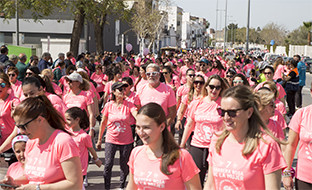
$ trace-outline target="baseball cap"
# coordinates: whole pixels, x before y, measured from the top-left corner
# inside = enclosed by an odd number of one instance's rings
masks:
[[[82,77],[79,73],[75,72],[74,72],[68,76],[65,77],[65,79],[73,81],[77,81],[81,83],[83,83],[83,81]]]
[[[121,87],[128,87],[128,84],[120,82],[116,82],[112,85],[111,89],[113,90],[117,89]]]

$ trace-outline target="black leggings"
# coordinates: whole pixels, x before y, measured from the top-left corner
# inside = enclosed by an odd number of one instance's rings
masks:
[[[312,184],[307,182],[302,181],[296,178],[295,179],[295,184],[296,190],[311,190],[312,188]]]
[[[208,170],[208,164],[207,159],[209,151],[209,149],[207,148],[201,148],[195,147],[191,145],[189,151],[192,156],[195,163],[200,170],[199,176],[200,176],[201,185],[203,186],[204,184],[205,177]]]

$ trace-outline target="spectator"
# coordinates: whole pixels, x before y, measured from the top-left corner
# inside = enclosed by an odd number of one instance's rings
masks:
[[[19,56],[19,60],[17,64],[16,65],[17,69],[18,67],[19,73],[18,78],[16,78],[20,81],[22,81],[25,77],[26,72],[27,68],[26,64],[25,63],[27,59],[27,56],[24,54],[20,54]]]
[[[14,93],[15,97],[20,98],[22,94],[22,82],[18,80],[17,79],[18,74],[19,72],[17,68],[15,67],[10,67],[7,72],[11,85],[11,87]]]
[[[4,45],[2,45],[0,49],[0,63],[4,63],[10,58],[6,55],[8,55],[8,48]]]
[[[298,91],[297,91],[295,96],[296,100],[296,106],[297,108],[301,108],[302,106],[302,90],[305,85],[306,79],[306,64],[301,61],[301,57],[298,55],[294,55],[294,59],[297,63],[297,67],[299,75],[299,87]]]
[[[38,67],[40,72],[45,69],[51,66],[53,62],[52,61],[51,54],[47,52],[43,53],[42,57],[38,64]],[[52,62],[49,62],[50,61]]]

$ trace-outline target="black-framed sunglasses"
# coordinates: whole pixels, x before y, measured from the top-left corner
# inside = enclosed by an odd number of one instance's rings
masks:
[[[125,90],[125,87],[120,87],[115,89],[119,90],[121,92]]]
[[[233,118],[237,116],[237,112],[240,110],[244,110],[242,108],[238,109],[229,110],[225,110],[221,108],[217,108],[217,111],[220,116],[222,117],[226,116],[225,115],[226,112],[230,118],[231,117]]]
[[[12,74],[8,74],[8,76],[16,77],[15,76],[17,75],[14,73]]]
[[[170,72],[161,72],[164,74],[168,74]]]
[[[196,85],[198,84],[202,85],[206,82],[203,81],[194,81],[195,86]]]
[[[208,85],[211,90],[215,90],[213,89],[220,90],[221,88],[221,86],[209,85]]]
[[[25,131],[27,127],[28,124],[33,121],[39,117],[39,115],[38,115],[32,119],[24,124],[16,125],[16,127]]]
[[[31,77],[32,73],[30,72],[26,72],[26,76],[30,75]]]
[[[187,76],[191,77],[195,77],[195,74],[190,74]]]

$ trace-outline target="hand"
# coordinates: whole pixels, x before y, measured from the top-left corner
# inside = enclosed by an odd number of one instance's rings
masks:
[[[35,190],[36,188],[36,184],[26,184],[21,186],[17,188],[15,189],[17,190]]]
[[[292,177],[282,177],[282,179],[283,185],[286,190],[292,190],[294,186]]]
[[[96,145],[96,148],[99,150],[101,150],[101,146],[102,142],[100,141],[98,141]]]
[[[176,124],[175,125],[175,129],[179,130],[182,129],[182,124],[180,120],[177,120]]]
[[[100,168],[102,164],[102,161],[100,159],[96,161],[95,164]]]
[[[0,180],[1,185],[2,184],[6,184],[9,185],[16,186],[12,177],[8,176],[4,176],[6,177],[2,180]],[[1,188],[7,190],[11,190],[15,188],[9,187],[1,186]]]

